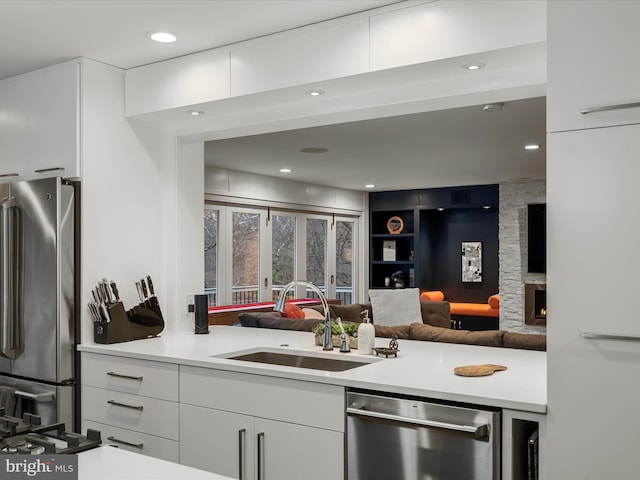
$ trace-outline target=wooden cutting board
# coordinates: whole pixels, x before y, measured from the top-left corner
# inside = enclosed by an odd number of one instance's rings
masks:
[[[470,377],[487,376],[492,374],[497,371],[502,371],[508,368],[505,366],[493,364],[483,364],[481,365],[462,366],[454,368],[454,372],[456,375]]]

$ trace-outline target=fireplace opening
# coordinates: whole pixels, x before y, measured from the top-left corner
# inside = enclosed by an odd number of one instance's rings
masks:
[[[525,284],[525,324],[532,325],[546,326],[547,313],[546,296],[546,284]]]
[[[535,318],[540,319],[546,319],[546,290],[534,290],[534,314]]]

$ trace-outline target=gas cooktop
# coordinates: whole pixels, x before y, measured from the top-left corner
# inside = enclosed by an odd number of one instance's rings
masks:
[[[25,413],[21,419],[6,415],[4,408],[0,407],[0,454],[28,454],[32,455],[43,454],[68,454],[81,452],[99,446],[101,442],[100,431],[88,429],[86,435],[65,431],[65,423],[59,423],[41,426],[41,417]]]

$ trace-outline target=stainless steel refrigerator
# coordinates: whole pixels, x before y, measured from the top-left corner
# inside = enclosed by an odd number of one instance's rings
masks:
[[[76,202],[79,191],[79,184],[57,177],[0,184],[0,406],[6,406],[6,413],[19,417],[25,412],[41,415],[43,424],[65,422],[67,429],[77,431],[76,416],[77,395],[76,346],[78,315],[76,305],[79,259],[77,243],[79,218]]]

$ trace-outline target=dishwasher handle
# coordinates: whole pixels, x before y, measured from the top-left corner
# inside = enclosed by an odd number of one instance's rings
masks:
[[[474,425],[465,425],[429,420],[418,419],[402,416],[367,410],[352,407],[348,407],[346,411],[347,415],[365,417],[399,423],[411,426],[418,426],[437,429],[448,430],[465,433],[473,434],[475,439],[480,439],[488,437],[489,433],[489,426],[486,424],[476,426]]]

